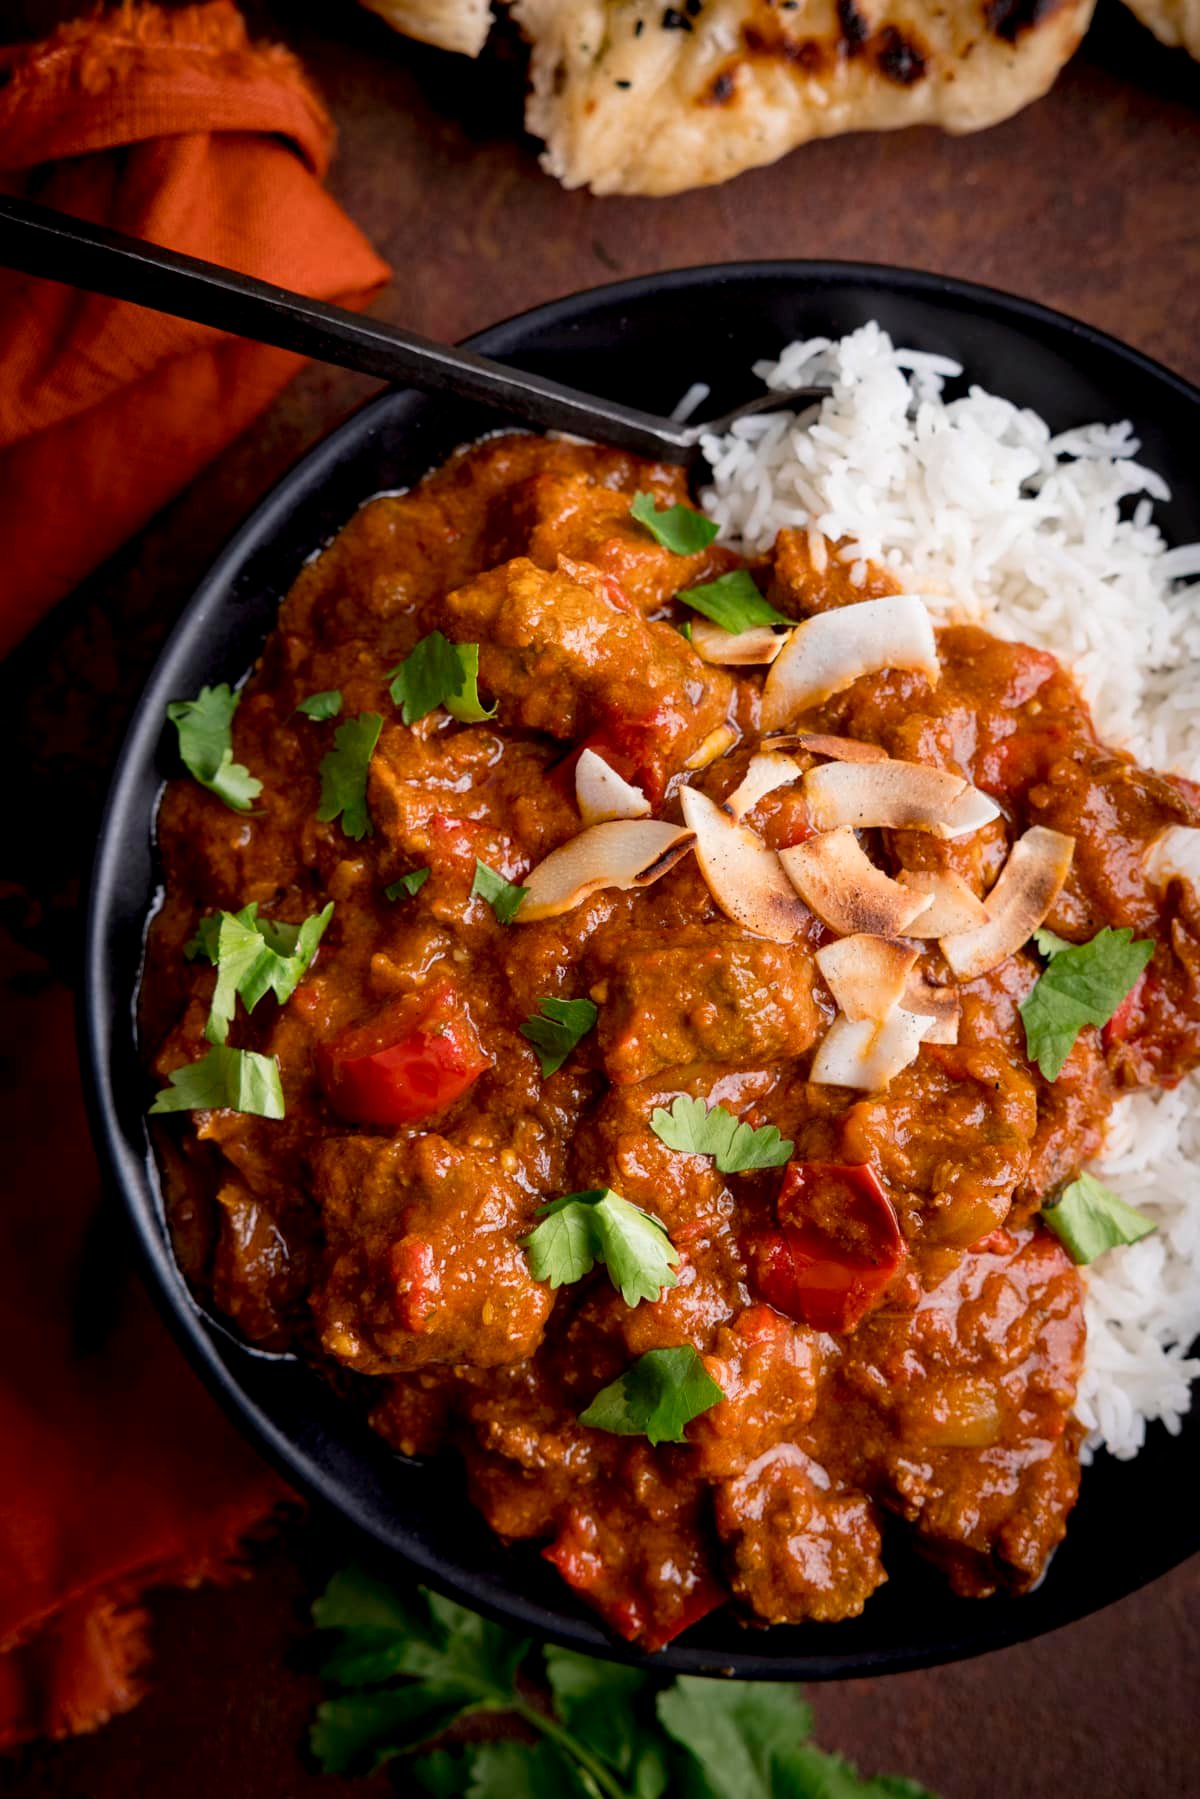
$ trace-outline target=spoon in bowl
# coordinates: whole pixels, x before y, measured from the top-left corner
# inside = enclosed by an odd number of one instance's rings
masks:
[[[703,467],[702,437],[726,434],[740,418],[766,411],[791,410],[827,396],[828,387],[808,387],[760,396],[717,418],[696,424],[678,422],[579,391],[549,379],[489,359],[465,348],[448,346],[201,259],[194,258],[16,197],[0,197],[0,266],[130,302],[427,393],[442,393],[488,406],[535,429],[565,432],[683,467],[698,475]]]

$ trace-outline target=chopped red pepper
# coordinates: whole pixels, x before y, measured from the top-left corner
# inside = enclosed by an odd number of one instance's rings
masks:
[[[1144,970],[1138,977],[1133,986],[1104,1026],[1101,1033],[1102,1044],[1106,1048],[1125,1042],[1136,1035],[1144,1020],[1149,992],[1150,978]]]
[[[746,1243],[752,1279],[759,1292],[775,1309],[813,1328],[834,1333],[851,1332],[874,1307],[906,1259],[907,1250],[895,1211],[870,1166],[793,1162],[788,1165],[776,1204],[777,1227],[754,1232]]]
[[[615,1633],[654,1654],[709,1613],[728,1602],[729,1593],[707,1569],[682,1553],[671,1563],[675,1586],[662,1584],[638,1590],[642,1583],[630,1578],[631,1571],[605,1553],[595,1519],[577,1508],[571,1508],[558,1537],[541,1552],[557,1569],[565,1581],[596,1610]],[[669,1602],[671,1609],[665,1616],[661,1608]]]
[[[428,1118],[455,1101],[491,1063],[483,1053],[470,1020],[457,1003],[453,990],[448,984],[431,993],[414,995],[393,1003],[368,1023],[355,1027],[317,1049],[318,1072],[330,1107],[348,1122],[394,1127]]]

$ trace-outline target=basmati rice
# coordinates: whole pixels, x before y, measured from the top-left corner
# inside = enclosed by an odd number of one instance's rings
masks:
[[[703,441],[713,480],[701,499],[725,537],[753,552],[768,548],[782,526],[815,529],[845,543],[839,553],[860,585],[868,558],[890,567],[905,586],[927,595],[938,619],[975,619],[997,633],[1051,650],[1074,670],[1105,735],[1150,765],[1200,778],[1200,605],[1180,583],[1200,575],[1200,544],[1168,549],[1153,517],[1154,503],[1170,496],[1162,478],[1136,461],[1139,445],[1129,422],[1086,425],[1055,435],[1039,415],[977,387],[947,402],[943,386],[964,372],[948,358],[898,349],[873,322],[838,342],[820,338],[795,343],[754,371],[773,390],[828,383],[832,396],[799,415],[784,410],[748,417],[728,436]],[[1102,1445],[1122,1459],[1136,1454],[1153,1419],[1178,1432],[1200,1364],[1187,1353],[1200,1331],[1200,1202],[1192,1198],[1200,1152],[1200,1075],[1171,1092],[1141,1093],[1119,1102],[1096,1173],[1159,1226],[1154,1236],[1108,1254],[1086,1270],[1088,1349],[1076,1410],[1089,1432],[1085,1454]],[[1200,862],[1194,836],[1177,859]]]

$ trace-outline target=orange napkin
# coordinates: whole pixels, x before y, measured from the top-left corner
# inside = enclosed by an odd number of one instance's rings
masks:
[[[388,277],[388,268],[320,185],[332,152],[332,124],[289,51],[250,44],[241,16],[227,0],[167,12],[154,5],[123,5],[102,18],[65,25],[40,45],[0,49],[0,188],[343,305],[362,306]],[[299,358],[134,307],[0,271],[0,534],[5,564],[0,609],[0,655],[51,605],[147,520],[255,417],[301,364]]]
[[[80,1092],[69,993],[34,957],[0,937],[0,1139],[5,1149],[0,1210],[0,1746],[92,1728],[135,1702],[147,1651],[140,1595],[156,1583],[191,1583],[233,1570],[242,1541],[291,1496],[237,1434],[177,1352],[121,1252],[121,1223],[103,1210]],[[223,0],[173,11],[127,5],[103,19],[66,26],[41,46],[0,51],[0,185],[76,213],[345,304],[363,303],[388,270],[319,186],[332,146],[329,120],[286,51],[251,46],[238,12]],[[11,646],[47,607],[184,485],[286,382],[299,360],[141,310],[0,273],[0,647]]]

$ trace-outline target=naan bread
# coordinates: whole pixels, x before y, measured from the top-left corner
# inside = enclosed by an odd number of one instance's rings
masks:
[[[725,180],[751,167],[767,163],[807,140],[858,130],[884,130],[925,123],[960,134],[997,123],[1044,93],[1077,46],[1090,20],[1095,0],[683,0],[678,8],[654,0],[513,0],[512,11],[532,45],[532,91],[526,123],[547,144],[543,165],[570,187],[585,186],[599,194],[665,195]],[[1150,4],[1196,6],[1199,0],[1149,0]]]
[[[1182,46],[1195,58],[1200,60],[1200,0],[1126,0],[1132,11],[1165,44],[1173,47]]]
[[[492,22],[490,0],[364,0],[364,4],[381,16],[398,32],[451,51],[476,56],[482,49]]]

